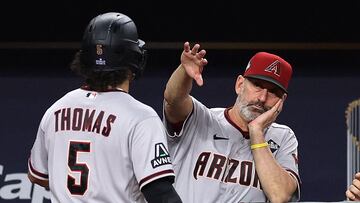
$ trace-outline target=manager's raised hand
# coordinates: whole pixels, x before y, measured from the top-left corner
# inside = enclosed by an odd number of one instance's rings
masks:
[[[188,75],[195,80],[198,85],[201,86],[203,85],[202,71],[204,66],[207,65],[208,61],[204,58],[206,54],[206,50],[200,50],[199,52],[200,46],[201,45],[197,44],[195,44],[191,49],[189,42],[185,42],[184,45],[184,49],[181,56],[181,64],[185,70]]]

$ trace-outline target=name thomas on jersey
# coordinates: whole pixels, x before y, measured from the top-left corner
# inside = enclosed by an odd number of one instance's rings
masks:
[[[104,119],[105,112],[101,110],[98,114],[95,110],[79,108],[63,108],[54,112],[55,118],[55,132],[62,131],[70,131],[68,130],[77,131],[83,131],[94,132],[102,135],[106,137],[110,135],[111,129],[111,124],[113,124],[116,119],[115,115],[111,114]],[[103,124],[103,120],[105,120],[104,126]]]

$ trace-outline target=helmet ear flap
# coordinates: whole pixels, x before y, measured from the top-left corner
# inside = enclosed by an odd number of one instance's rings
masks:
[[[143,74],[147,61],[147,50],[142,47],[145,45],[145,42],[139,39],[139,46],[140,52],[137,60],[137,68],[133,71],[135,75],[135,79],[137,79]]]

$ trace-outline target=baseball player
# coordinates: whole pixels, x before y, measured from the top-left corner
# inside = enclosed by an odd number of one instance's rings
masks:
[[[208,108],[190,95],[193,79],[199,86],[203,85],[202,71],[207,62],[205,58],[206,50],[199,50],[200,45],[196,44],[192,49],[187,41],[181,56],[181,64],[172,74],[166,86],[164,94],[164,114],[163,121],[168,133],[168,142],[176,176],[175,188],[184,202],[190,203],[205,202],[286,202],[299,200],[300,194],[297,152],[298,143],[293,131],[289,127],[274,122],[282,109],[283,103],[287,96],[287,89],[292,73],[292,66],[283,59],[276,55],[264,52],[260,52],[253,56],[248,65],[244,74],[237,77],[235,88],[237,98],[233,106],[226,108]]]
[[[137,30],[133,21],[127,16],[120,13],[111,12],[99,15],[91,20],[84,33],[81,49],[76,55],[70,68],[85,78],[85,85],[68,93],[53,104],[46,112],[41,121],[28,163],[28,176],[31,181],[50,189],[52,202],[64,203],[69,202],[99,203],[112,202],[182,202],[172,185],[174,178],[174,173],[166,142],[166,134],[160,118],[152,108],[135,99],[128,93],[130,84],[133,80],[141,75],[146,61],[146,54],[143,41],[138,38]]]
[[[353,201],[360,201],[360,172],[359,172],[355,174],[354,179],[352,183],[352,185],[350,185],[345,194],[348,199],[348,200]]]

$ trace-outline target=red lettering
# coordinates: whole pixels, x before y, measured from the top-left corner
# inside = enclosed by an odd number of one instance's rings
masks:
[[[204,176],[205,172],[208,179],[209,178],[231,184],[235,183],[247,186],[251,186],[260,189],[262,189],[260,181],[258,176],[254,167],[254,162],[246,160],[241,161],[234,159],[227,158],[226,156],[217,154],[213,154],[209,152],[202,152],[199,156],[194,169],[193,174],[194,178],[197,180],[199,176]],[[211,156],[213,160],[209,160]],[[221,181],[220,179],[221,174],[222,175]],[[237,176],[233,174],[239,174]],[[208,171],[204,170],[208,169]]]
[[[114,122],[116,118],[116,116],[111,114],[107,119],[106,123],[106,127],[104,127],[102,131],[102,135],[106,137],[109,136],[111,129],[111,124],[114,123]]]
[[[232,178],[233,175],[235,171],[239,164],[239,161],[238,160],[230,159],[229,158],[229,163],[230,167],[227,175],[225,179],[225,182],[235,183],[237,182],[237,178],[235,177],[236,178]]]
[[[200,154],[196,163],[193,174],[194,178],[197,179],[197,175],[203,176],[206,166],[207,163],[209,159],[211,153],[209,152],[204,152]]]
[[[212,178],[219,179],[220,175],[222,171],[226,161],[226,157],[222,156],[223,155],[214,154],[214,156],[212,162],[208,171],[207,177]],[[214,176],[214,171],[216,171],[215,174]]]
[[[82,123],[83,109],[79,108],[75,108],[74,110],[72,122],[72,130],[77,131],[79,131],[81,129]]]
[[[96,133],[100,133],[100,131],[102,120],[104,115],[104,111],[101,111],[98,116],[92,129],[92,131],[93,133],[96,129]]]
[[[89,115],[89,109],[86,109],[84,119],[82,131],[88,130],[86,131],[90,132],[92,128],[92,124],[95,112],[95,109],[94,111],[93,109]]]
[[[62,115],[61,120],[61,130],[65,130],[70,130],[70,120],[71,112],[70,114],[71,108],[64,108],[63,110],[62,108],[61,117]],[[66,129],[65,129],[65,125],[66,125]]]
[[[60,114],[61,110],[56,110],[58,111],[54,112],[55,118],[55,132],[59,131],[58,130],[58,127],[59,123],[58,125],[59,119],[59,112]]]
[[[252,166],[253,166],[252,162],[246,161],[242,161],[240,167],[240,175],[239,182],[242,186],[243,185],[249,186],[251,181],[252,173]]]
[[[64,108],[58,110],[54,112],[55,120],[55,132],[59,131],[59,130],[63,131],[67,131],[71,130],[75,131],[94,132],[102,135],[107,138],[111,133],[112,125],[116,119],[115,115],[111,114],[107,117],[105,122],[103,125],[103,121],[105,113],[104,111],[100,111],[94,122],[94,117],[96,110],[92,110],[79,108],[70,109],[72,108]]]

